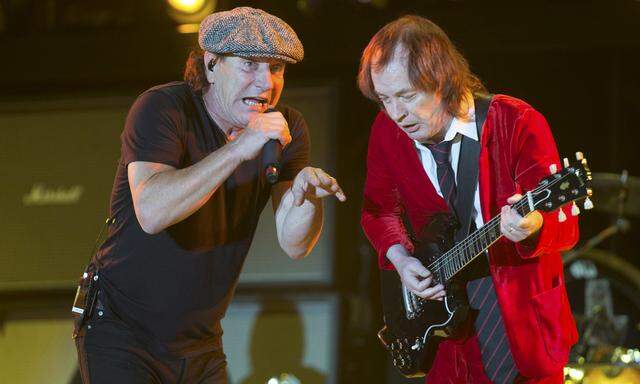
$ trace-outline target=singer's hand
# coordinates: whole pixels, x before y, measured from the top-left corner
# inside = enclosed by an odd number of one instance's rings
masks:
[[[251,117],[247,126],[237,138],[238,144],[243,146],[242,154],[245,161],[253,158],[257,155],[268,140],[272,139],[280,141],[283,147],[290,143],[292,139],[287,122],[281,112],[275,111],[274,112],[257,114]]]
[[[342,202],[346,201],[346,196],[335,179],[320,168],[306,167],[296,175],[291,188],[294,198],[294,205],[299,206],[303,204],[304,200],[309,198],[314,199],[322,198],[330,195],[334,195]]]

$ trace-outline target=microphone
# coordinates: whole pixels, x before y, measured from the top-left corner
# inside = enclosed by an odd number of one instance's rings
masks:
[[[281,168],[280,161],[282,150],[282,145],[278,140],[270,139],[264,144],[262,155],[262,163],[265,166],[264,170],[266,179],[269,184],[275,184],[279,178],[280,166]],[[275,108],[269,107],[264,113],[276,112]]]

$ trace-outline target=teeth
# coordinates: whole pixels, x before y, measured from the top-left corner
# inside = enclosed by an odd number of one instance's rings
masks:
[[[242,101],[246,104],[252,106],[263,105],[267,102],[266,101],[258,99],[252,98],[246,98]]]

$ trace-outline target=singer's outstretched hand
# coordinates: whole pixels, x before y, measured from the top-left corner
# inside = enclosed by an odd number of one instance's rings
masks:
[[[346,196],[335,179],[320,168],[306,167],[297,174],[293,182],[291,189],[294,199],[294,205],[298,206],[302,205],[305,199],[310,198],[314,199],[321,198],[331,195],[335,195],[342,202],[346,201]]]

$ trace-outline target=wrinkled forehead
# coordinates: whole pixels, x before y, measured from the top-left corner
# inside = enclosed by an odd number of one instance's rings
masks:
[[[399,55],[394,57],[383,65],[379,61],[377,66],[372,65],[371,76],[374,88],[377,93],[390,94],[396,93],[398,90],[410,87],[406,57]]]
[[[384,51],[380,49],[376,50],[372,56],[371,63],[371,70],[372,74],[393,70],[394,71],[402,70],[406,71],[408,65],[407,61],[409,56],[407,51],[403,45],[397,44],[394,48],[388,51]]]

